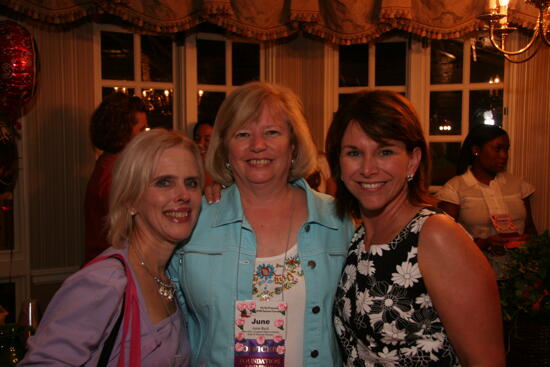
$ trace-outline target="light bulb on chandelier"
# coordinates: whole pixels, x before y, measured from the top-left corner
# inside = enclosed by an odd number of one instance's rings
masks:
[[[518,28],[509,25],[508,18],[508,4],[509,0],[489,0],[488,4],[489,12],[481,15],[478,18],[488,23],[490,40],[493,46],[504,55],[506,59],[512,62],[517,63],[525,62],[534,56],[543,42],[550,47],[550,24],[548,24],[550,20],[550,0],[525,0],[525,3],[535,6],[538,10],[538,14],[532,36],[525,46],[516,50],[506,49],[506,38]],[[528,56],[523,59],[515,57],[522,54],[536,44],[537,49]],[[536,42],[540,36],[542,42]]]

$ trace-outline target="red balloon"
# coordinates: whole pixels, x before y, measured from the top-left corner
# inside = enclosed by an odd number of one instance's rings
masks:
[[[12,21],[2,21],[0,24],[0,112],[7,114],[11,114],[17,111],[26,103],[30,100],[34,93],[36,80],[36,56],[34,44],[32,37],[29,31],[17,23]]]

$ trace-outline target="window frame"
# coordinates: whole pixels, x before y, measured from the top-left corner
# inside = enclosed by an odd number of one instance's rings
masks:
[[[259,45],[260,49],[260,63],[259,80],[262,81],[266,80],[266,69],[265,65],[266,53],[266,47],[264,43],[236,37],[230,37],[220,34],[203,32],[199,32],[185,38],[183,53],[184,67],[182,71],[185,80],[184,87],[185,93],[184,104],[185,108],[184,115],[186,123],[180,128],[185,128],[190,132],[192,127],[198,120],[198,108],[197,97],[200,90],[207,92],[224,92],[226,96],[239,86],[233,85],[233,73],[232,46],[233,42],[242,43],[254,43]],[[225,84],[199,84],[197,74],[197,40],[206,40],[221,41],[225,42],[225,67],[226,79]]]
[[[173,115],[172,128],[177,128],[181,115],[181,110],[177,107],[181,92],[176,86],[182,85],[178,79],[181,75],[178,71],[178,64],[180,52],[175,40],[172,40],[172,82],[166,82],[144,81],[141,80],[142,71],[141,66],[141,35],[147,35],[156,36],[153,34],[142,34],[134,33],[117,25],[94,23],[93,30],[93,40],[94,74],[97,81],[94,90],[94,100],[96,107],[102,102],[102,89],[105,87],[109,88],[122,87],[133,88],[136,96],[143,97],[143,91],[150,89],[164,90],[169,89],[172,93],[172,99],[173,103],[172,110]],[[101,31],[132,34],[133,42],[134,80],[125,80],[103,79],[101,67]]]

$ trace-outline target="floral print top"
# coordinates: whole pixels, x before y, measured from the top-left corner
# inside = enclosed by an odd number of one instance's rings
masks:
[[[256,269],[253,275],[253,285],[252,294],[254,298],[264,301],[276,299],[280,299],[283,291],[284,293],[294,287],[299,281],[303,280],[304,276],[299,255],[298,256],[297,245],[294,245],[287,253],[268,258],[257,258],[256,265]]]
[[[433,207],[425,207],[418,212],[408,224],[391,242],[384,244],[372,244],[367,252],[363,251],[365,230],[363,224],[358,228],[352,239],[345,266],[337,292],[334,310],[334,324],[344,355],[344,366],[460,366],[458,357],[449,340],[448,336],[427,292],[417,261],[418,237],[425,220],[432,215],[442,213],[440,209]]]

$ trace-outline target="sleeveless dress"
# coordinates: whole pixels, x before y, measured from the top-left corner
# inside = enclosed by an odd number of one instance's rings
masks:
[[[444,214],[440,209],[433,207],[425,207],[420,210],[407,225],[391,242],[384,244],[372,244],[368,253],[362,251],[365,232],[363,224],[358,228],[352,239],[344,269],[337,292],[334,310],[334,324],[343,352],[345,366],[460,366],[460,362],[427,292],[418,264],[417,254],[419,233],[426,219],[435,214]]]

